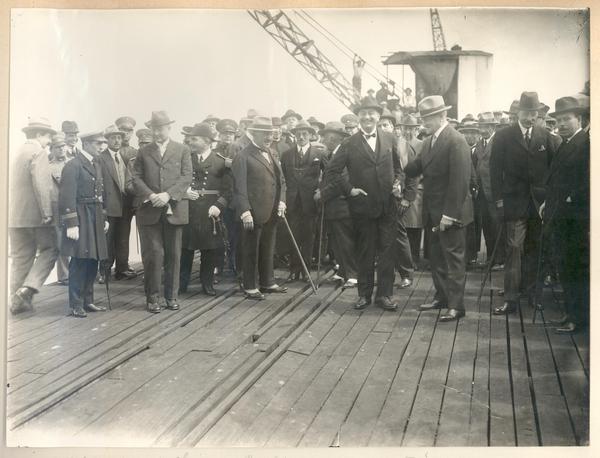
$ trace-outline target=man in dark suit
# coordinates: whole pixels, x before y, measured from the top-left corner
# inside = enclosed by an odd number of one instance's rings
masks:
[[[449,125],[447,119],[447,110],[452,107],[446,106],[442,96],[434,95],[422,99],[418,106],[419,114],[429,136],[424,142],[421,152],[416,159],[408,164],[405,171],[408,176],[416,177],[422,174],[424,187],[423,202],[423,221],[425,230],[431,232],[429,253],[434,284],[436,292],[432,303],[420,305],[420,310],[429,310],[447,307],[448,311],[440,316],[440,321],[454,321],[466,315],[463,301],[466,278],[465,252],[466,238],[466,226],[473,221],[472,199],[469,190],[472,169],[470,149],[464,137]]]
[[[310,142],[311,136],[316,134],[315,129],[306,121],[302,120],[291,130],[297,141],[296,146],[289,149],[281,155],[281,166],[286,184],[286,209],[291,229],[306,265],[310,268],[316,231],[318,210],[314,197],[326,160],[324,152],[314,147]],[[293,251],[290,262],[290,279],[298,280],[301,274],[304,278],[301,261],[297,254]]]
[[[590,222],[590,148],[589,133],[583,130],[582,116],[586,111],[575,97],[563,97],[556,100],[555,106],[556,111],[551,115],[556,118],[560,136],[563,140],[551,164],[547,182],[547,193],[543,213],[544,221],[552,231],[556,245],[560,281],[564,292],[565,316],[557,322],[557,333],[573,333],[589,324],[590,242],[589,238]]]
[[[232,171],[234,179],[234,203],[237,217],[242,221],[241,246],[242,283],[246,297],[259,300],[265,299],[263,293],[284,293],[288,289],[275,283],[273,272],[273,260],[275,245],[275,239],[278,217],[283,216],[285,211],[285,183],[280,165],[273,157],[270,151],[273,127],[271,118],[256,116],[247,131],[251,143],[234,158],[232,165]]]
[[[528,293],[530,305],[533,305],[536,282],[541,230],[540,205],[545,200],[546,188],[545,179],[555,152],[555,142],[547,130],[534,125],[538,111],[542,107],[535,92],[523,92],[520,98],[516,123],[496,133],[491,152],[490,166],[492,194],[500,220],[505,222],[506,236],[506,249],[504,278],[505,302],[494,310],[494,314],[506,314],[514,311],[518,302],[520,288]],[[521,268],[524,259],[524,279]]]
[[[358,237],[356,243],[358,266],[358,289],[359,299],[355,306],[359,311],[370,305],[374,287],[375,260],[378,253],[377,268],[378,287],[376,297],[377,305],[387,310],[397,310],[397,305],[392,301],[394,277],[394,257],[390,255],[395,238],[396,198],[400,192],[398,181],[401,171],[401,167],[396,148],[396,140],[393,134],[382,131],[376,127],[383,110],[374,99],[366,97],[355,110],[359,118],[360,130],[343,142],[329,164],[326,179],[334,183],[339,183],[341,192],[348,200],[350,211]],[[344,168],[348,170],[348,178],[344,177]]]
[[[154,142],[139,150],[133,169],[133,183],[136,196],[136,218],[139,226],[146,298],[148,312],[160,313],[162,300],[160,295],[161,273],[164,264],[164,297],[166,301],[165,307],[172,310],[178,310],[177,296],[179,287],[180,259],[182,244],[182,227],[189,222],[188,201],[184,199],[186,192],[192,181],[192,165],[189,147],[169,139],[172,121],[165,111],[152,112],[152,119],[145,124],[152,130]]]

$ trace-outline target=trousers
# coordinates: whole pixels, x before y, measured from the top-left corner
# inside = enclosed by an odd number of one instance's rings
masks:
[[[252,231],[241,229],[241,241],[240,245],[241,249],[242,279],[243,289],[248,290],[256,289],[259,287],[270,287],[274,285],[273,257],[275,248],[275,241],[277,224],[279,218],[274,214],[265,224],[261,225],[255,224]]]
[[[72,308],[86,306],[94,303],[94,282],[98,268],[98,260],[94,259],[80,258],[72,257],[69,263],[69,306]]]
[[[346,279],[356,279],[358,267],[354,250],[356,238],[356,232],[351,218],[335,219],[327,220],[328,235],[334,257],[340,266],[340,274]]]
[[[200,280],[203,286],[208,287],[212,286],[214,281],[214,270],[217,265],[220,249],[215,249],[200,250]],[[180,280],[179,284],[180,288],[185,289],[187,288],[190,282],[194,256],[194,250],[186,249],[184,248],[181,253],[180,268]]]
[[[540,247],[541,231],[541,221],[539,217],[530,217],[506,222],[506,244],[504,278],[505,300],[514,303],[518,302],[521,287],[530,297],[534,294],[536,286],[537,268]]]

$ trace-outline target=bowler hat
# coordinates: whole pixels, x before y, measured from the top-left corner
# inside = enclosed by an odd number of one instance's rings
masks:
[[[290,129],[292,133],[296,134],[295,133],[301,130],[306,130],[312,133],[312,134],[316,134],[316,131],[314,127],[309,124],[306,120],[300,120],[296,126],[294,128]]]
[[[62,132],[58,132],[52,136],[51,143],[51,147],[57,146],[61,146],[66,144],[65,139],[65,134]]]
[[[418,104],[418,116],[422,118],[430,116],[446,111],[453,107],[446,105],[442,96],[440,95],[434,95],[423,98]]]
[[[479,114],[478,121],[479,124],[487,125],[492,124],[498,124],[498,120],[497,122],[493,112],[484,112]]]
[[[420,124],[417,119],[417,117],[411,114],[406,114],[402,116],[398,125],[412,127],[416,127],[420,126]]]
[[[234,133],[236,132],[238,128],[237,124],[234,120],[230,119],[222,119],[217,122],[216,128],[219,133],[229,132]]]
[[[350,127],[354,127],[358,126],[358,119],[356,115],[351,113],[350,113],[343,115],[340,120],[345,126],[346,128]]]
[[[580,114],[586,110],[584,109],[576,98],[572,96],[568,96],[559,98],[555,102],[555,111],[552,113],[550,113],[550,116],[555,117],[556,115],[568,112],[572,112],[576,114]]]
[[[21,130],[26,133],[33,131],[39,131],[48,132],[52,134],[56,134],[56,131],[52,128],[48,119],[44,118],[29,118],[28,125]]]
[[[149,129],[143,128],[142,129],[138,129],[136,132],[136,136],[138,137],[138,143],[143,142],[151,142],[153,141],[153,137],[152,133]]]
[[[70,121],[66,120],[62,122],[61,130],[66,134],[77,134],[79,133],[79,129],[76,122],[74,121]]]
[[[186,135],[191,136],[195,136],[208,138],[209,140],[213,141],[215,140],[211,126],[207,123],[203,123],[195,124]]]
[[[175,121],[170,119],[169,115],[164,111],[153,111],[152,114],[151,119],[144,124],[149,128],[154,127],[158,127],[174,123]]]
[[[508,111],[504,111],[505,114],[517,114],[519,110],[519,100],[513,100]]]
[[[354,113],[358,115],[361,110],[366,110],[373,109],[377,111],[381,116],[383,109],[377,102],[375,98],[367,96],[362,99],[361,102],[354,107]]]
[[[346,137],[350,135],[345,131],[344,125],[340,122],[334,121],[330,122],[328,122],[319,132],[320,136],[326,133],[333,133],[341,135],[341,136]]]
[[[105,136],[104,135],[103,131],[92,131],[94,132],[89,132],[80,136],[82,143],[85,142],[90,142],[94,141],[103,142],[105,143],[107,141]]]
[[[122,116],[115,120],[115,125],[120,128],[119,129],[128,131],[132,131],[135,126],[136,126],[136,122],[132,117],[128,116]]]
[[[264,131],[271,132],[274,130],[273,125],[271,118],[261,116],[257,116],[252,120],[252,124],[247,127],[247,130],[256,131]]]
[[[312,116],[307,119],[307,122],[314,127],[318,128],[320,130],[324,128],[325,124],[319,121],[313,116]]]
[[[209,114],[203,122],[204,123],[217,122],[221,119],[211,114]]]
[[[394,114],[389,110],[386,108],[385,107],[382,111],[380,119],[389,119],[394,127],[396,124],[396,118]]]
[[[524,91],[521,95],[519,102],[518,109],[520,111],[538,111],[542,109],[544,105],[540,103],[537,92],[532,92]]]
[[[299,120],[301,120],[303,119],[301,115],[293,110],[292,109],[288,109],[284,115],[281,118],[282,121],[285,122],[287,118],[291,117],[295,117]]]
[[[104,135],[107,139],[108,138],[113,135],[120,135],[122,136],[126,133],[122,131],[115,125],[109,125],[104,131]]]

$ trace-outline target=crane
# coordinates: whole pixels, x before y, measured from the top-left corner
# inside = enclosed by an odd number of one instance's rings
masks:
[[[434,51],[446,51],[446,44],[441,22],[437,8],[431,8],[430,11],[432,34]]]

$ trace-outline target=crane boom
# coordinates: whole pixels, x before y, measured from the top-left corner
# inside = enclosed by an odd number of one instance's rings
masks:
[[[431,22],[432,34],[434,49],[434,51],[446,51],[446,44],[441,22],[437,8],[431,8],[430,10]]]
[[[315,45],[283,10],[248,10],[249,15],[277,42],[312,76],[342,103],[346,107],[352,109],[355,103],[354,90],[352,85],[337,68]]]

